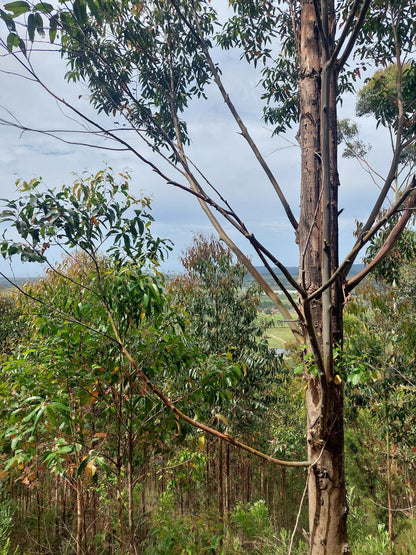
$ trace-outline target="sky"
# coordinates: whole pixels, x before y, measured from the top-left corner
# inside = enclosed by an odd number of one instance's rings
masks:
[[[131,192],[136,195],[152,196],[153,234],[173,241],[174,249],[163,269],[172,272],[180,271],[178,257],[191,242],[193,233],[211,233],[211,226],[194,198],[164,182],[129,153],[65,144],[48,135],[21,131],[7,125],[0,125],[0,198],[15,198],[15,182],[19,177],[26,180],[41,176],[48,187],[57,187],[74,182],[74,173],[94,173],[108,164],[117,172],[129,169],[132,175]],[[193,102],[186,115],[192,143],[188,153],[230,203],[251,232],[287,266],[298,265],[298,253],[293,230],[286,218],[275,193],[238,130],[215,86],[209,88],[209,100]],[[257,73],[234,53],[214,51],[214,59],[220,62],[224,83],[242,118],[274,173],[296,216],[299,212],[300,153],[295,140],[296,129],[284,136],[272,137],[271,131],[261,119],[262,111]],[[54,100],[37,85],[18,75],[21,71],[18,63],[11,56],[1,55],[0,119],[11,119],[15,117],[27,127],[46,129],[81,129],[71,113],[62,110]],[[340,254],[345,256],[354,243],[355,222],[366,218],[378,193],[376,185],[354,160],[340,158],[340,207],[343,211],[340,218]],[[65,83],[65,63],[56,52],[44,51],[33,54],[32,62],[52,91],[95,119],[95,114],[88,102],[88,92],[83,86]],[[370,118],[361,118],[358,122],[362,140],[373,145],[368,159],[380,174],[387,173],[390,151],[388,134]],[[40,266],[0,259],[0,271],[10,276],[27,277],[40,274]],[[250,255],[255,265],[260,263],[246,243],[225,223],[225,228],[246,254]],[[349,95],[340,108],[339,117],[354,117],[355,96]],[[105,126],[115,127],[114,119],[99,118]],[[132,139],[140,150],[144,149],[133,136]],[[157,163],[156,154],[146,152]],[[178,178],[173,171],[169,170],[171,177]],[[5,30],[1,26],[0,33],[4,38]],[[109,145],[101,140],[100,145]]]

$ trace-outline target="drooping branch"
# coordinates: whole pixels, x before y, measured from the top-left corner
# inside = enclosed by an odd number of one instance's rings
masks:
[[[291,224],[296,231],[298,223],[288,203],[286,198],[277,181],[264,158],[260,152],[238,112],[229,95],[226,91],[221,79],[220,74],[212,59],[209,49],[199,25],[195,8],[194,11],[194,16],[197,28],[197,31],[188,19],[184,15],[177,4],[176,0],[170,0],[179,16],[200,44],[211,71],[215,82],[225,103],[240,129],[242,135],[249,145],[260,165],[265,172],[276,192],[288,218]]]
[[[125,147],[119,148],[95,144],[93,143],[87,143],[80,140],[69,140],[64,138],[59,134],[90,134],[96,136],[100,135],[95,131],[68,130],[60,129],[53,130],[47,129],[41,129],[30,127],[1,118],[0,121],[0,125],[9,127],[13,127],[20,130],[22,135],[27,132],[41,134],[52,138],[62,143],[74,146],[81,146],[101,150],[123,152],[129,150]],[[119,130],[114,129],[112,130],[108,130],[107,133],[114,131],[114,132]]]
[[[146,387],[150,389],[154,395],[158,397],[167,408],[180,419],[194,427],[216,437],[249,453],[278,466],[291,467],[308,467],[314,464],[307,461],[284,461],[273,457],[255,449],[242,442],[226,433],[223,433],[188,416],[180,410],[171,402],[169,398],[160,391],[147,376],[140,367],[140,366],[131,354],[119,336],[113,319],[110,312],[108,314],[115,336],[124,355],[134,368]]]

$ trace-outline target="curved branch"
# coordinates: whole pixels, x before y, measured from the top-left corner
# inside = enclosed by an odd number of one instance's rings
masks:
[[[215,82],[225,103],[230,111],[240,129],[242,135],[246,140],[263,170],[264,170],[269,180],[273,186],[276,192],[288,218],[291,224],[296,231],[298,223],[276,179],[252,138],[247,128],[241,118],[224,87],[218,71],[211,57],[207,44],[199,27],[196,14],[194,9],[194,14],[198,28],[198,33],[182,13],[175,0],[170,0],[179,16],[199,43],[203,51],[209,66]]]
[[[284,461],[273,457],[251,447],[226,433],[223,433],[188,416],[180,410],[171,402],[169,398],[160,391],[146,375],[123,343],[118,335],[117,329],[110,313],[108,312],[113,331],[124,355],[130,363],[135,369],[137,373],[147,387],[151,390],[154,395],[158,397],[167,408],[180,419],[197,428],[264,460],[276,465],[288,467],[308,467],[312,465],[309,461]]]
[[[385,258],[392,249],[399,238],[404,228],[413,214],[414,209],[416,205],[416,191],[414,191],[412,195],[407,199],[406,206],[402,215],[402,216],[391,232],[387,240],[376,256],[374,258],[364,269],[355,276],[346,282],[345,290],[347,294],[360,283],[374,268],[379,263]],[[416,181],[414,177],[414,186],[416,186]]]

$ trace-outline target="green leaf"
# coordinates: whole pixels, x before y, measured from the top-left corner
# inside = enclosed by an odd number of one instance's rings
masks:
[[[55,426],[56,424],[56,416],[54,408],[52,405],[48,404],[46,407],[46,413],[50,422],[52,426]]]
[[[81,25],[85,24],[87,21],[87,15],[86,6],[84,2],[80,0],[75,0],[73,4],[73,8],[74,14],[76,18]]]
[[[54,9],[52,5],[50,4],[41,2],[41,3],[36,4],[33,9],[33,11],[39,11],[39,12],[47,14],[52,13],[53,9]]]
[[[69,407],[60,402],[54,402],[53,405],[56,408],[62,413],[69,413]]]
[[[89,9],[99,23],[102,21],[102,14],[98,6],[95,2],[94,0],[87,0],[87,4]]]
[[[41,418],[46,408],[45,404],[44,406],[43,404],[39,409],[36,415],[36,416],[33,427],[33,431],[35,431],[37,428]]]
[[[19,45],[19,38],[17,34],[13,33],[9,33],[8,37],[7,38],[7,48],[9,53],[11,53],[13,50],[13,46],[18,47]]]
[[[22,437],[18,435],[14,437],[11,442],[11,449],[13,452],[16,448],[18,444],[22,439]]]
[[[5,23],[7,27],[10,32],[16,31],[15,23],[14,22],[11,16],[2,10],[0,8],[0,16],[3,20]]]
[[[20,0],[13,2],[4,5],[4,8],[9,11],[13,12],[13,16],[11,17],[17,17],[29,11],[30,11],[30,6],[27,2]]]
[[[41,16],[39,13],[35,13],[34,16],[34,23],[37,31],[40,36],[44,38],[45,34],[43,26],[43,21]]]
[[[35,16],[32,12],[28,17],[27,27],[28,31],[29,40],[33,43],[34,42],[35,32]]]
[[[24,40],[19,38],[19,47],[24,56],[26,57],[26,46]]]
[[[56,37],[59,16],[60,15],[56,14],[50,18],[49,27],[49,39],[51,43],[53,43]]]
[[[71,445],[65,445],[61,447],[59,447],[56,451],[56,453],[61,454],[65,454],[69,453],[73,451],[73,446]]]

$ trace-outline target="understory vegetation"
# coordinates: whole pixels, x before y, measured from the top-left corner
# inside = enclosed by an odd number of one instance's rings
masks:
[[[304,460],[305,374],[315,370],[299,349],[287,342],[285,354],[277,354],[266,339],[272,320],[261,311],[259,288],[243,285],[245,271],[228,249],[212,238],[198,235],[183,255],[184,274],[168,280],[158,271],[158,263],[170,244],[151,235],[151,213],[148,199],[135,200],[128,194],[127,175],[117,184],[109,171],[102,171],[58,192],[38,193],[37,184],[24,184],[25,204],[20,203],[17,227],[26,234],[27,244],[12,243],[9,248],[27,258],[46,261],[47,269],[42,277],[0,297],[1,325],[0,554],[206,554],[307,554],[307,512],[305,491],[308,469],[280,467],[226,441],[229,435],[273,457]],[[347,306],[345,350],[335,355],[347,397],[346,414],[347,483],[349,495],[349,528],[354,553],[362,555],[410,554],[416,551],[415,487],[416,440],[415,303],[416,284],[414,262],[405,261],[398,272],[368,280]],[[53,241],[69,250],[60,264],[48,266],[45,253]],[[211,435],[196,425],[199,421],[213,427],[218,435]],[[189,416],[189,421],[179,418],[177,411]],[[14,218],[11,201],[7,217]]]

